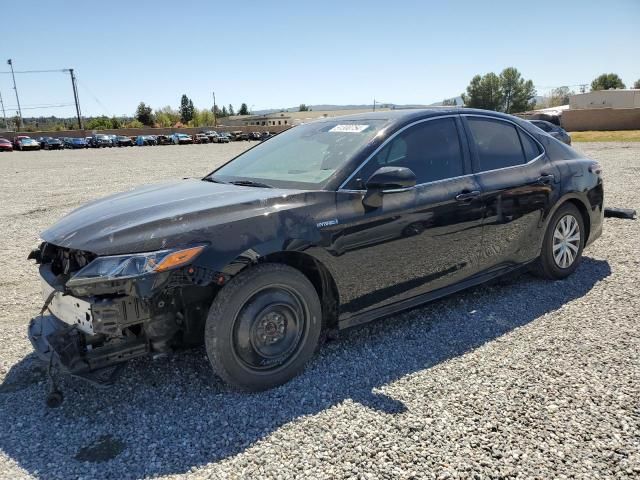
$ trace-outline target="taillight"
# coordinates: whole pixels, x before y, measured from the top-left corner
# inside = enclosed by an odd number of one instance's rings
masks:
[[[598,162],[594,162],[590,164],[589,168],[589,172],[594,174],[599,175],[602,173],[602,167]]]

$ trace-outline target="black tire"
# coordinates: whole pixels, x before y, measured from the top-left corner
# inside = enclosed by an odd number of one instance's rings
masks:
[[[565,203],[556,211],[548,225],[543,242],[541,254],[533,266],[532,272],[541,277],[554,280],[563,279],[572,274],[579,266],[582,256],[585,240],[585,235],[584,220],[581,213],[575,205],[571,203]],[[574,246],[577,250],[574,254],[573,260],[567,265],[561,266],[554,256],[554,239],[554,234],[559,226],[560,222],[571,218],[575,219],[578,228],[579,238],[577,242]]]
[[[216,374],[226,383],[241,390],[252,391],[262,391],[285,383],[300,373],[314,353],[318,345],[322,327],[322,315],[320,302],[313,284],[299,271],[284,264],[266,263],[244,270],[231,280],[217,295],[209,311],[205,329],[205,344],[208,357]]]

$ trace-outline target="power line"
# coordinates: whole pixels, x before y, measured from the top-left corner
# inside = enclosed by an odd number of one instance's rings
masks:
[[[82,87],[94,100],[103,110],[108,116],[112,116],[110,112],[84,84],[84,83],[79,82],[79,81],[76,77],[76,83]]]
[[[55,70],[32,70],[18,71],[14,71],[13,73],[17,74],[21,74],[42,73],[66,73],[70,70],[68,69],[59,69]],[[13,72],[9,71],[2,71],[4,72],[0,72],[0,74],[10,74]]]
[[[73,106],[75,104],[68,103],[66,104],[50,105],[44,106],[24,107],[22,107],[22,110],[35,110],[53,108],[57,108]],[[8,106],[7,108],[13,108],[12,106]]]

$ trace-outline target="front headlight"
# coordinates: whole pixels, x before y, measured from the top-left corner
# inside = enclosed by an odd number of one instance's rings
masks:
[[[204,248],[204,246],[198,246],[179,250],[171,249],[145,253],[98,257],[79,271],[67,282],[67,286],[85,285],[88,283],[135,277],[154,272],[162,272],[188,264],[196,258]]]

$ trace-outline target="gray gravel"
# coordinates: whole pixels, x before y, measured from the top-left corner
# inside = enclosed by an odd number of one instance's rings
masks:
[[[36,268],[24,259],[37,240],[39,231],[69,210],[93,198],[144,183],[202,174],[248,145],[232,144],[59,152],[35,152],[0,155],[0,245],[0,381],[0,478],[132,478],[160,476],[170,478],[471,478],[638,478],[640,474],[640,295],[640,222],[607,218],[603,237],[585,251],[585,259],[576,274],[566,281],[550,283],[525,275],[507,278],[346,333],[326,345],[303,375],[283,387],[259,394],[239,394],[228,390],[211,374],[203,348],[162,359],[133,361],[115,387],[103,391],[73,379],[63,382],[67,400],[59,410],[47,410],[43,405],[45,386],[43,368],[33,357],[25,333],[27,322],[41,305]],[[640,209],[640,143],[576,145],[605,166],[607,205]]]

